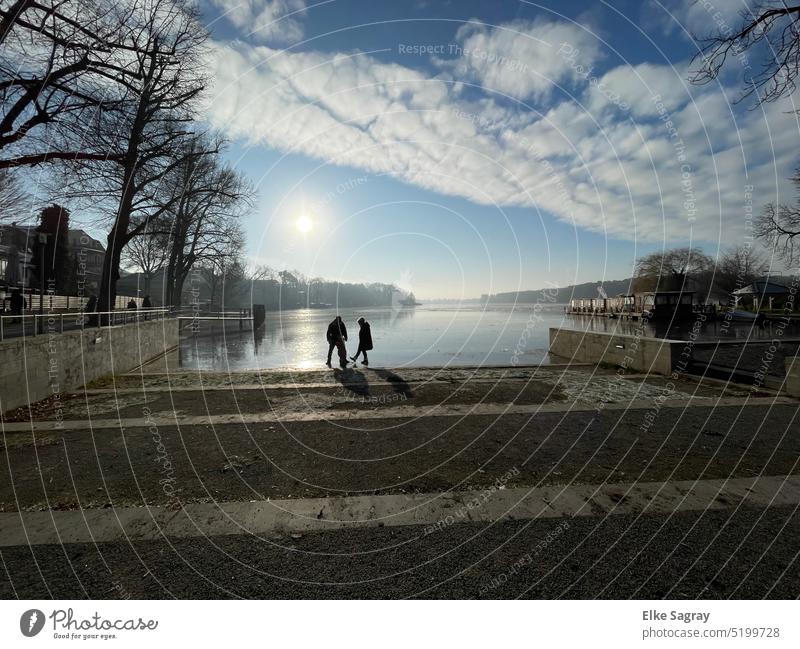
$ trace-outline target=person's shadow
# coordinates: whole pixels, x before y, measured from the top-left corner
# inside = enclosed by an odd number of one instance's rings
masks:
[[[366,376],[362,372],[349,368],[340,369],[334,368],[334,376],[341,384],[345,389],[350,391],[360,397],[370,397],[369,383]]]
[[[386,369],[374,369],[370,368],[370,370],[389,383],[394,391],[399,394],[401,394],[407,399],[413,398],[413,393],[408,383],[399,375]]]

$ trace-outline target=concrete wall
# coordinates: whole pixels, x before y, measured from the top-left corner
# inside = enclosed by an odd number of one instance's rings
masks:
[[[570,359],[575,362],[598,363],[602,362],[618,366],[624,366],[631,370],[669,375],[673,369],[673,365],[684,346],[685,342],[599,332],[587,332],[574,330],[550,328],[550,353]]]
[[[785,359],[786,379],[784,385],[785,392],[789,395],[795,397],[800,397],[800,356],[796,356],[794,357]]]
[[[129,371],[179,343],[178,319],[164,319],[103,328],[90,328],[62,333],[44,334],[33,337],[16,338],[0,343],[0,411],[5,411],[61,393],[66,393],[105,375]]]

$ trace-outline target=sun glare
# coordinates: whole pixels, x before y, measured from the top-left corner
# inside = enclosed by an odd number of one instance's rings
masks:
[[[302,233],[306,233],[310,232],[313,228],[313,222],[311,218],[306,215],[302,215],[297,219],[296,224],[297,229]]]

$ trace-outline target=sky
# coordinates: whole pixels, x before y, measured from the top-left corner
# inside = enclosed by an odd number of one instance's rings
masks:
[[[705,85],[689,84],[690,61],[698,46],[694,37],[737,26],[743,1],[543,2],[454,0],[203,0],[204,19],[212,34],[210,71],[215,81],[207,99],[205,119],[232,139],[228,159],[252,179],[258,190],[258,205],[245,224],[249,262],[296,269],[308,276],[355,282],[393,282],[423,298],[473,298],[483,294],[631,277],[638,256],[662,249],[693,244],[712,255],[748,240],[753,218],[765,203],[793,201],[796,192],[788,179],[797,163],[798,122],[792,98],[771,104],[737,103],[744,78],[760,65],[746,55],[731,60],[720,79]]]

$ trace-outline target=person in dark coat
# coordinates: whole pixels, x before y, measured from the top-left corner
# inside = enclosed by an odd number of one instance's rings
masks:
[[[331,367],[331,358],[334,347],[337,348],[340,361],[340,365],[343,369],[348,364],[345,345],[345,341],[347,341],[347,332],[346,327],[340,316],[336,316],[336,318],[329,324],[326,335],[329,346],[326,366]]]
[[[25,301],[21,291],[19,289],[15,289],[12,293],[10,300],[10,309],[12,315],[22,315],[25,305]]]
[[[363,365],[369,365],[367,351],[372,350],[373,346],[370,324],[362,317],[358,319],[359,328],[359,345],[355,356],[351,357],[354,363],[357,361],[359,355],[363,353]]]
[[[135,310],[137,309],[137,305],[134,299],[130,299],[127,305],[127,309],[131,310]]]
[[[146,295],[143,299],[141,307],[143,310],[147,310],[152,309],[152,303],[149,295]],[[149,314],[145,314],[145,320],[149,319]]]
[[[97,308],[97,297],[94,295],[90,295],[85,306],[84,311],[89,314],[87,321],[88,326],[96,326],[98,322],[97,316],[91,314],[94,314]]]
[[[12,294],[9,300],[9,304],[12,315],[22,315],[24,311],[27,307],[27,303],[21,290],[16,288],[12,293]],[[22,321],[22,318],[15,318],[10,322],[15,323]]]

